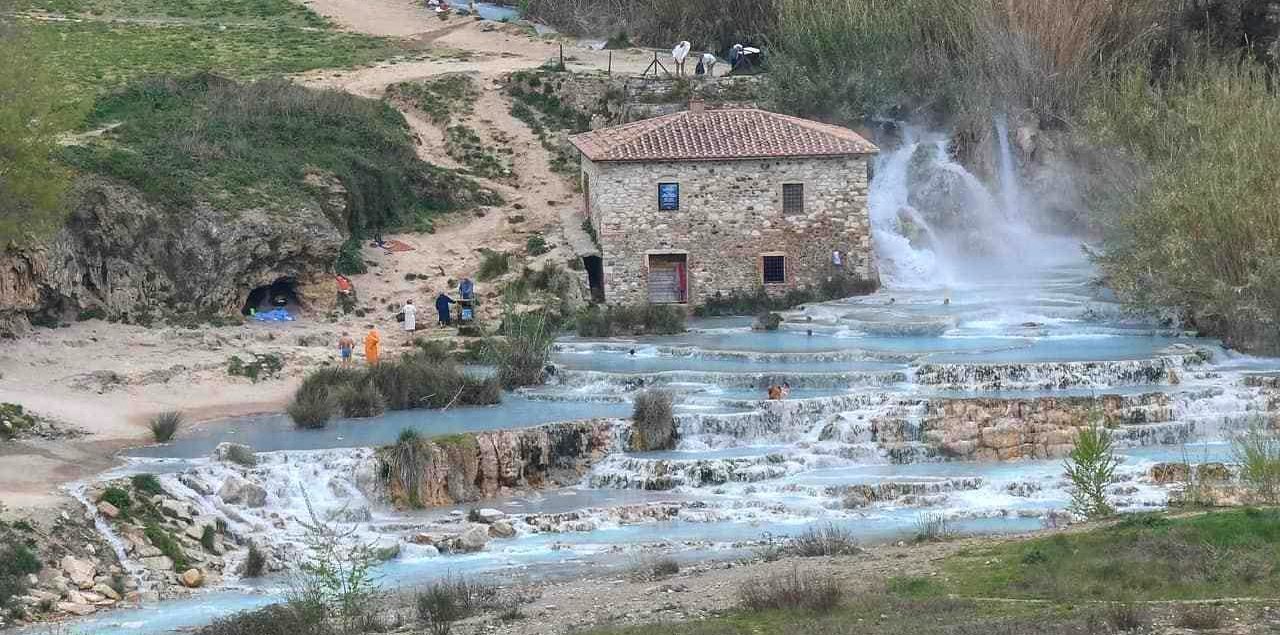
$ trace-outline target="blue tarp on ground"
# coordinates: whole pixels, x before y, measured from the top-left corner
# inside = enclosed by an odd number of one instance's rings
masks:
[[[254,318],[259,321],[294,321],[295,319],[285,308],[281,307],[264,312],[257,313]]]

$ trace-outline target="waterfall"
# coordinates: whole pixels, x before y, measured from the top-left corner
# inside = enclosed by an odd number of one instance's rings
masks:
[[[891,288],[947,288],[1025,272],[1025,265],[1057,263],[1067,260],[1079,260],[1079,250],[1074,242],[1043,235],[1032,229],[1036,210],[1021,186],[1009,134],[1007,118],[1001,114],[992,121],[996,139],[998,183],[991,189],[951,156],[949,139],[943,134],[908,128],[901,145],[878,156],[869,194],[870,219],[877,262],[883,284]]]

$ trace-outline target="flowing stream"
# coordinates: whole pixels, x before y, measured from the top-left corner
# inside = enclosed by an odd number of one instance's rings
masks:
[[[1043,456],[1029,445],[1013,446],[1017,457],[940,452],[932,431],[940,416],[964,408],[1051,408],[1040,397],[1088,400],[1110,395],[1124,421],[1115,432],[1122,460],[1112,495],[1123,512],[1162,507],[1170,488],[1150,480],[1150,466],[1162,461],[1231,462],[1228,435],[1240,422],[1270,407],[1266,390],[1247,378],[1280,371],[1280,360],[1243,357],[1172,327],[1130,317],[1095,284],[1076,240],[1034,235],[1002,120],[997,122],[1001,189],[994,194],[947,157],[945,140],[916,135],[880,159],[871,193],[874,239],[886,288],[874,295],[809,306],[790,313],[779,332],[752,332],[749,319],[696,320],[687,335],[629,340],[561,339],[552,358],[559,371],[550,385],[507,397],[500,406],[433,412],[400,412],[369,420],[338,422],[321,431],[294,430],[284,416],[250,417],[207,427],[170,444],[132,451],[128,466],[102,478],[141,471],[158,473],[167,490],[187,496],[202,513],[220,515],[238,534],[298,542],[308,504],[325,513],[341,512],[368,539],[401,543],[401,555],[381,568],[385,587],[403,587],[459,572],[490,576],[504,582],[577,576],[624,569],[658,551],[685,561],[740,557],[764,543],[831,522],[870,542],[909,537],[926,518],[943,517],[958,532],[993,533],[1034,530],[1053,523],[1070,502],[1060,458]],[[392,442],[406,426],[433,435],[599,417],[627,417],[636,391],[655,386],[674,391],[681,438],[675,451],[653,453],[614,452],[592,468],[576,486],[479,503],[508,513],[516,537],[492,540],[479,554],[445,555],[407,540],[415,528],[448,519],[455,508],[401,513],[363,495],[373,462],[370,447]],[[225,586],[182,599],[108,613],[74,624],[71,632],[109,635],[162,633],[277,600],[281,580],[245,581],[228,576]],[[249,444],[262,454],[254,475],[268,492],[266,506],[230,515],[215,492],[231,468],[208,457],[224,440]],[[794,390],[785,402],[765,403],[763,387],[786,381]],[[947,218],[930,203],[962,201],[961,219]],[[945,196],[919,195],[933,187]]]

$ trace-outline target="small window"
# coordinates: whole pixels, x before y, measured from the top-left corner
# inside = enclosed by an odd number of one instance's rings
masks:
[[[680,191],[678,183],[658,183],[658,202],[660,211],[678,211],[680,208]]]
[[[804,185],[799,183],[793,184],[783,184],[782,188],[783,192],[783,210],[784,214],[800,214],[804,212]]]
[[[766,284],[777,284],[786,282],[785,256],[762,256],[763,282]]]

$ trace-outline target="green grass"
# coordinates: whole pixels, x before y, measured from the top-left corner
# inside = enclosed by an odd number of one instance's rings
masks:
[[[320,207],[317,198],[324,196],[305,181],[309,172],[334,175],[349,192],[349,229],[358,236],[370,228],[412,225],[428,215],[500,200],[470,180],[418,160],[404,117],[385,103],[335,91],[313,90],[275,79],[242,85],[210,74],[181,77],[151,77],[97,100],[89,125],[122,124],[86,145],[66,148],[66,159],[82,170],[104,174],[134,185],[153,201],[177,211],[203,200],[230,212],[251,208],[296,212],[301,205]]]
[[[131,19],[161,19],[215,21],[233,24],[263,22],[302,27],[325,28],[330,26],[330,22],[300,3],[288,0],[33,0],[20,0],[16,4],[19,11],[39,11],[69,15]]]
[[[139,77],[157,74],[184,74],[196,71],[209,71],[237,79],[253,79],[325,68],[347,68],[365,65],[407,53],[392,40],[356,34],[272,24],[248,25],[178,24],[163,25],[113,24],[97,22],[31,22],[28,27],[52,68],[73,87],[75,93],[86,98],[110,90]]]
[[[388,96],[402,98],[427,115],[432,122],[438,125],[447,125],[456,118],[470,113],[473,109],[474,102],[479,96],[479,91],[471,77],[466,75],[447,75],[441,77],[420,82],[404,82],[391,85],[387,88]]]
[[[944,591],[970,596],[1055,600],[1065,602],[1084,600],[1183,600],[1225,597],[1280,597],[1280,511],[1248,509],[1172,519],[1156,514],[1129,517],[1110,527],[1080,534],[1062,534],[1028,541],[1005,543],[962,553],[945,563]]]
[[[465,166],[470,174],[488,178],[512,178],[514,175],[509,158],[500,157],[500,151],[484,144],[476,131],[465,125],[459,124],[450,126],[445,130],[445,148],[448,155]]]
[[[741,607],[728,607],[728,613],[702,621],[641,626],[586,630],[581,635],[637,635],[659,632],[675,635],[779,635],[803,632],[812,635],[872,635],[908,633],[915,635],[1082,635],[1109,631],[1119,602],[1195,600],[1241,597],[1277,598],[1280,587],[1280,510],[1243,509],[1173,519],[1160,513],[1129,516],[1114,525],[1082,533],[1062,534],[965,550],[942,561],[939,575],[890,577],[881,588],[853,595],[828,614],[790,610],[752,612]],[[1148,608],[1168,621],[1185,621],[1185,606],[1154,604]],[[1027,602],[998,601],[993,599],[1044,600]]]

